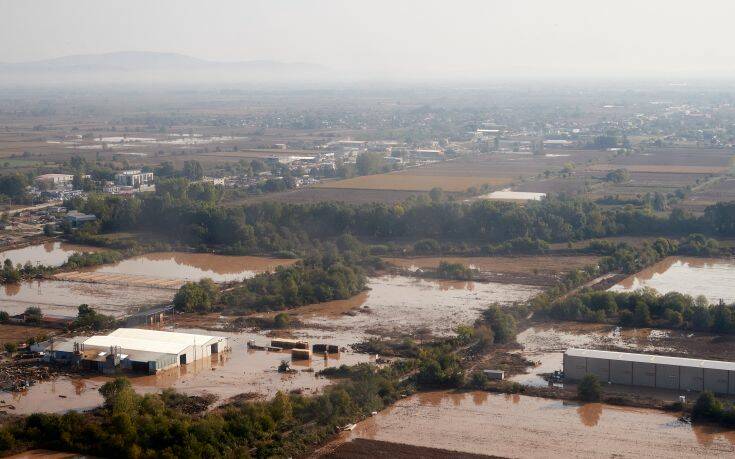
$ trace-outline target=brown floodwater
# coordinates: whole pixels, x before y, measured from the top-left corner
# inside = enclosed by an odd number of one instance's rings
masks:
[[[69,256],[75,253],[82,253],[99,251],[99,248],[56,241],[52,241],[41,244],[32,245],[22,248],[0,252],[0,263],[6,259],[10,259],[14,265],[19,264],[23,265],[30,262],[33,265],[60,266],[68,260]]]
[[[374,356],[349,352],[343,352],[326,356],[315,356],[309,361],[292,361],[289,351],[278,352],[247,349],[248,340],[252,340],[261,345],[268,344],[270,339],[261,334],[216,332],[196,329],[175,329],[179,331],[202,334],[228,336],[232,351],[153,375],[129,376],[136,391],[140,393],[157,392],[165,388],[172,388],[191,395],[216,394],[221,400],[244,393],[254,393],[264,397],[271,397],[278,391],[302,390],[306,394],[317,392],[333,382],[329,379],[315,376],[315,372],[325,368],[374,361]],[[89,377],[60,377],[52,381],[38,383],[22,393],[0,393],[0,409],[11,413],[26,414],[39,411],[60,412],[71,410],[87,410],[99,406],[103,400],[97,389],[111,378],[102,375]],[[325,341],[324,332],[318,331],[300,330],[298,336],[309,340],[313,343],[327,342],[341,344],[338,340]],[[296,373],[279,373],[277,369],[282,360],[289,362]],[[2,408],[11,405],[16,409]]]
[[[173,298],[174,293],[170,290],[142,287],[108,285],[52,280],[35,280],[20,283],[0,285],[0,309],[12,314],[20,313],[30,306],[39,306],[43,313],[76,316],[78,305],[86,303],[102,313],[115,316],[120,316],[133,309],[143,306],[148,306],[169,301]]]
[[[402,276],[382,276],[369,279],[369,291],[350,300],[327,303],[303,312],[302,320],[309,324],[341,330],[350,330],[356,338],[369,334],[387,336],[394,336],[399,333],[413,333],[423,328],[438,336],[452,334],[458,325],[472,323],[478,316],[480,310],[495,302],[503,304],[526,300],[536,294],[540,289],[530,286],[510,284],[431,280]],[[336,316],[332,311],[336,309],[342,313]]]
[[[418,269],[435,268],[443,261],[462,264],[472,269],[476,269],[483,273],[530,273],[534,272],[547,274],[562,272],[596,263],[598,256],[575,256],[571,257],[547,256],[518,256],[514,257],[500,256],[492,257],[420,257],[398,258],[384,258],[385,261],[399,267],[413,271]]]
[[[632,291],[644,287],[650,287],[662,294],[675,291],[693,296],[703,295],[712,303],[717,303],[721,299],[727,303],[735,302],[735,261],[728,259],[684,257],[669,257],[642,271],[623,280],[609,290],[614,291]]]
[[[252,277],[259,273],[275,270],[278,266],[288,266],[298,261],[294,259],[280,259],[265,257],[243,256],[230,256],[207,253],[157,252],[129,258],[117,263],[97,267],[87,270],[97,273],[147,277],[159,279],[172,279],[188,281],[197,281],[204,278],[209,278],[217,282],[234,281]]]
[[[583,458],[638,457],[732,457],[735,452],[735,432],[709,426],[695,427],[678,421],[676,415],[655,410],[612,406],[598,403],[583,404],[517,395],[490,394],[485,392],[453,393],[444,392],[430,392],[415,395],[402,400],[377,415],[359,423],[354,430],[342,433],[338,442],[360,438],[504,457],[544,458],[555,457],[578,457]]]

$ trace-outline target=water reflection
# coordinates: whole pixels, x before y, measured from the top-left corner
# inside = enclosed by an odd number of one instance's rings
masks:
[[[114,264],[97,267],[87,270],[97,273],[117,274],[168,279],[177,279],[195,281],[205,278],[210,278],[216,282],[221,282],[239,280],[267,271],[272,271],[281,266],[288,266],[298,261],[291,259],[280,259],[265,257],[241,256],[230,256],[207,253],[157,252],[126,259]]]
[[[683,257],[668,257],[660,262],[638,273],[623,280],[611,288],[612,291],[632,291],[644,287],[650,287],[663,294],[673,291],[676,291],[694,296],[703,295],[712,303],[716,303],[721,299],[729,303],[735,301],[735,294],[731,288],[735,283],[735,262],[727,259]]]
[[[95,247],[65,243],[66,242],[50,241],[42,244],[38,244],[16,249],[8,250],[0,253],[0,263],[5,259],[10,259],[14,265],[19,264],[23,265],[27,263],[34,265],[59,266],[63,264],[68,260],[69,256],[75,253],[92,252],[101,250]]]
[[[603,411],[603,404],[599,403],[587,403],[580,406],[576,410],[579,416],[580,420],[582,424],[588,427],[592,427],[597,426]]]

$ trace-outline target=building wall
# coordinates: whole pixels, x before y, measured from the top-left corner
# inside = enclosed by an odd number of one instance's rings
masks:
[[[610,381],[614,384],[628,385],[632,385],[632,375],[633,373],[632,362],[616,360],[612,360],[610,363]]]
[[[594,375],[602,382],[606,382],[610,381],[610,360],[606,359],[587,358],[587,372]]]
[[[681,367],[680,373],[681,383],[680,390],[686,390],[701,391],[703,388],[703,368],[685,367]]]
[[[718,394],[728,394],[735,395],[735,371],[732,371],[694,367],[637,362],[587,357],[570,356],[564,353],[564,365],[565,379],[572,381],[579,381],[587,374],[593,374],[602,382],[610,382],[614,384],[627,385],[686,391],[695,391],[710,390]]]
[[[585,357],[570,356],[565,354],[563,358],[563,366],[565,377],[573,381],[576,380],[580,380],[587,374],[586,361]]]
[[[728,371],[724,370],[710,369],[703,369],[703,389],[710,390],[715,393],[724,394],[728,394]]]
[[[679,389],[679,378],[680,366],[664,365],[656,364],[656,387],[668,389]]]
[[[648,387],[655,387],[656,381],[656,367],[654,363],[633,362],[633,385]]]

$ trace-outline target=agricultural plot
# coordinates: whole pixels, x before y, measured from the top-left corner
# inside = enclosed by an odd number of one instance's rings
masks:
[[[463,192],[472,187],[487,185],[494,187],[506,186],[516,181],[533,177],[546,172],[557,172],[569,163],[580,165],[594,160],[606,152],[595,151],[565,151],[560,153],[549,153],[545,155],[536,155],[520,153],[509,153],[482,155],[437,163],[422,167],[391,173],[357,177],[350,179],[320,184],[318,188],[347,189],[396,190],[401,191],[427,191],[435,187],[439,187],[448,192]]]

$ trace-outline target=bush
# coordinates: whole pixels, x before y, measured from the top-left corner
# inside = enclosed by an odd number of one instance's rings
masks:
[[[587,402],[596,402],[600,400],[602,396],[602,388],[598,378],[594,375],[588,374],[578,383],[577,392],[578,398]]]
[[[5,352],[9,354],[12,354],[16,352],[18,347],[16,343],[11,342],[7,342],[4,346]]]
[[[174,297],[173,303],[177,310],[185,312],[207,312],[211,310],[213,305],[217,300],[219,295],[219,287],[210,279],[205,278],[197,282],[188,282],[180,288]]]
[[[25,317],[25,322],[31,324],[37,324],[41,322],[43,316],[40,308],[34,306],[26,309],[24,313]]]

